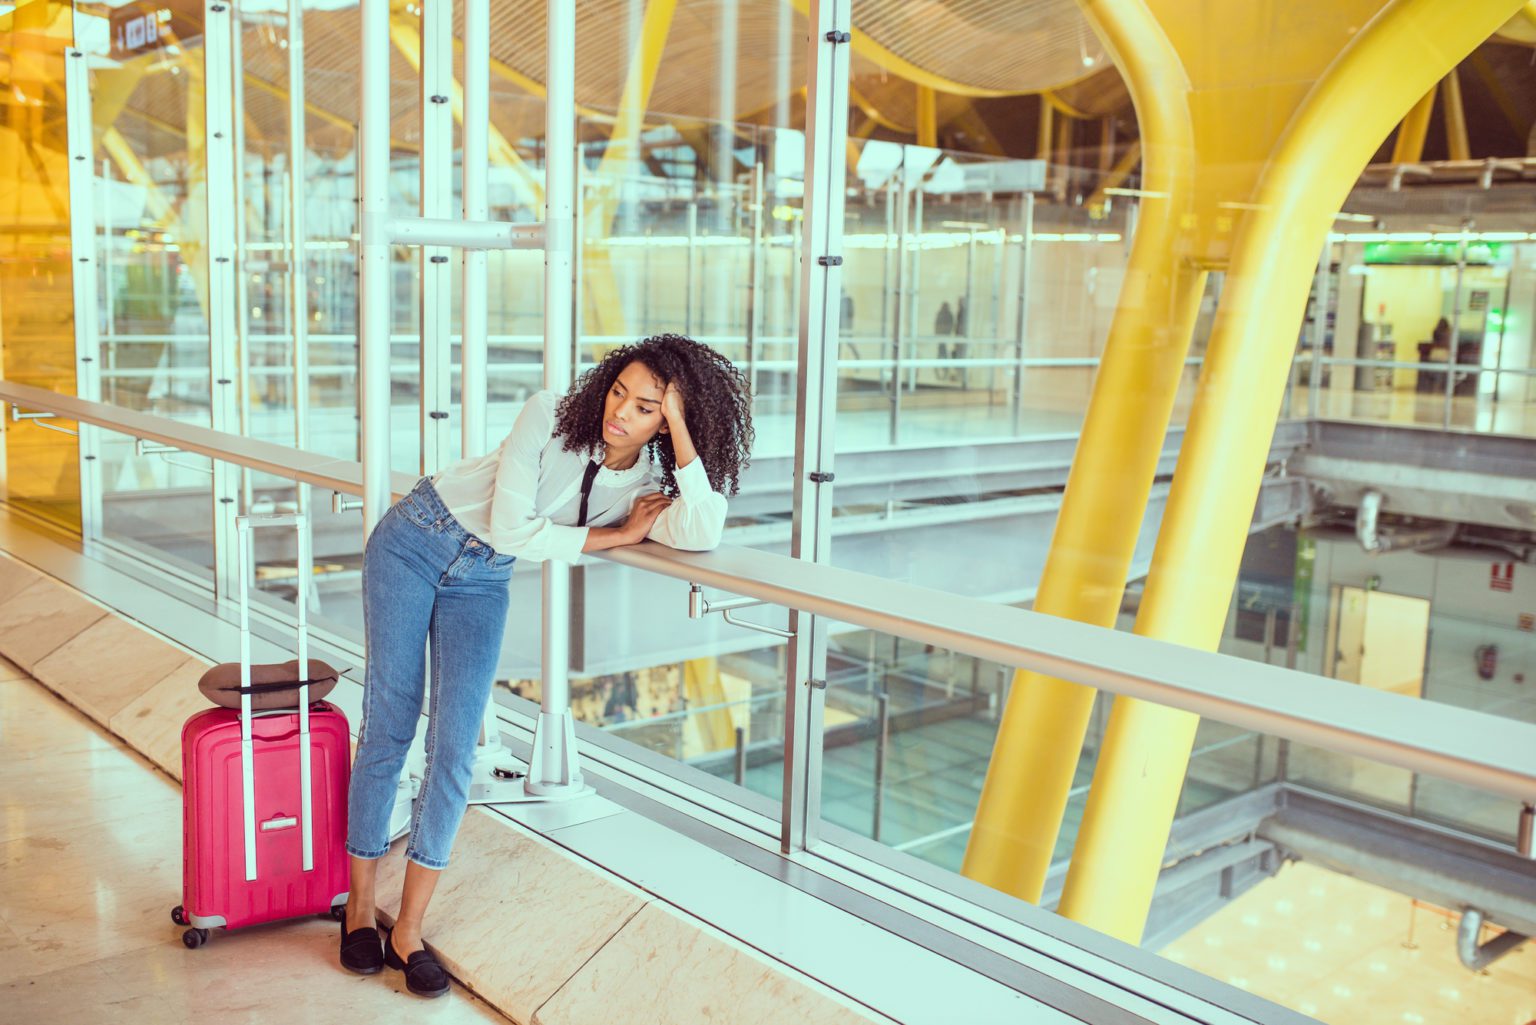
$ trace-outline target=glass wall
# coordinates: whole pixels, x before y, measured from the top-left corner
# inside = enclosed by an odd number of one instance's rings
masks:
[[[1184,337],[1167,370],[1169,418],[1120,425],[1122,448],[1143,437],[1166,447],[1154,473],[1115,463],[1105,476],[1122,489],[1077,521],[1121,527],[1125,536],[1068,554],[1127,563],[1077,590],[1107,595],[1103,619],[1128,632],[1153,602],[1146,576],[1219,307],[1245,283],[1224,273],[1244,197],[1192,199],[1169,263],[1216,269],[1147,300],[1153,273],[1130,262],[1140,232],[1164,230],[1170,195],[1132,172],[1130,142],[1107,117],[1096,171],[1043,130],[1033,158],[913,144],[913,133],[868,132],[848,145],[832,432],[839,470],[827,532],[833,567],[1008,605],[1034,604],[1112,324],[1144,313],[1148,338]],[[241,8],[230,96],[210,95],[201,26],[173,17],[136,45],[98,13],[80,12],[90,83],[90,165],[103,400],[130,409],[349,460],[358,458],[356,5],[315,0],[295,25],[275,3]],[[718,57],[680,83],[645,52],[641,3],[608,20],[584,14],[580,67],[576,368],[648,333],[689,333],[728,354],[752,382],[757,443],[725,543],[782,554],[790,547],[794,458],[809,411],[798,409],[807,126],[791,95],[804,81],[802,22],[787,3],[699,5],[689,31]],[[669,772],[749,806],[789,808],[784,759],[816,751],[814,834],[955,873],[963,865],[987,775],[1003,730],[1017,669],[844,623],[827,624],[826,667],[810,721],[801,721],[784,607],[693,618],[687,584],[596,560],[573,574],[574,715],[670,763]],[[1326,244],[1281,416],[1529,435],[1536,254],[1526,186],[1465,187],[1417,200],[1412,189],[1356,189]],[[1525,689],[1531,629],[1508,608],[1456,602],[1476,584],[1448,563],[1358,563],[1347,537],[1255,530],[1234,589],[1212,560],[1191,557],[1182,582],[1233,600],[1196,646],[1536,723]],[[1284,785],[1325,793],[1504,845],[1513,842],[1514,803],[1398,769],[1205,720],[1195,725],[1173,821]],[[219,578],[221,505],[208,460],[105,432],[99,450],[102,515],[92,537],[202,587]],[[310,585],[316,621],[344,644],[361,647],[361,519],[279,477],[244,472],[237,501],[242,512],[308,507],[313,516],[317,578],[301,585],[286,541],[259,542],[255,579],[274,609]],[[492,93],[491,217],[529,223],[541,214],[544,166],[539,39],[498,23]],[[491,253],[487,447],[503,436],[543,379],[542,255],[534,250]],[[429,471],[421,426],[445,412],[455,458],[463,395],[435,411],[424,391],[423,253],[399,246],[391,260],[391,469]],[[34,366],[17,309],[60,304],[56,206],[15,171],[18,207],[51,211],[13,239],[0,302],[7,378],[70,391],[73,339]],[[409,4],[393,13],[391,192],[395,214],[416,211],[422,190],[420,10]],[[1115,702],[1083,690],[1083,742],[1065,753],[1070,784],[1047,875],[1059,891],[1110,735]],[[497,700],[524,712],[539,699],[539,573],[519,568],[498,677]],[[27,426],[7,438],[10,496],[38,493],[72,508],[73,441]],[[236,271],[231,326],[210,294],[210,215],[227,203]],[[1392,631],[1420,630],[1423,650],[1399,643],[1391,667],[1363,657],[1374,606]],[[210,136],[234,133],[235,180],[210,175]],[[463,344],[454,301],[447,359],[457,383]],[[1152,387],[1147,373],[1108,400],[1130,406]],[[217,413],[220,387],[239,390],[233,418]],[[1334,11],[1318,23],[1343,39],[1349,17]],[[1213,171],[1234,182],[1253,168],[1236,160]],[[449,207],[461,202],[455,154]]]
[[[1334,234],[1328,248],[1329,273],[1314,284],[1313,307],[1320,289],[1328,299],[1327,330],[1318,342],[1316,327],[1303,331],[1294,414],[1323,418],[1528,436],[1534,432],[1529,405],[1533,371],[1531,339],[1536,297],[1536,223],[1527,212],[1536,191],[1522,183],[1501,182],[1491,189],[1468,183],[1425,190],[1358,187],[1347,204],[1349,215],[1374,223]],[[1322,359],[1312,360],[1320,345]]]

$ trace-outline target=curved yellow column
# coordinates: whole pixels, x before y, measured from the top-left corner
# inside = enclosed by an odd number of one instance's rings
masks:
[[[1099,0],[1086,7],[1131,88],[1146,156],[1141,187],[1147,194],[1131,251],[1125,281],[1095,385],[1035,604],[1036,611],[1106,626],[1116,618],[1181,375],[1205,273],[1178,269],[1177,247],[1194,171],[1194,142],[1186,95],[1189,86],[1176,52],[1140,0]],[[1093,689],[1032,673],[1018,673],[1001,722],[962,869],[966,876],[1028,900],[1038,901],[1054,849],[1094,699]]]
[[[1137,634],[1213,651],[1220,638],[1280,406],[1315,260],[1332,219],[1377,147],[1410,106],[1523,5],[1520,0],[1394,0],[1364,27],[1331,65],[1290,120],[1261,178],[1254,204],[1238,230],[1225,287],[1136,627]],[[1134,944],[1141,937],[1188,761],[1197,717],[1143,702],[1116,700],[1060,906],[1061,913]]]
[[[938,147],[937,132],[938,128],[936,92],[928,86],[918,85],[916,89],[916,141],[918,145],[926,147]]]
[[[1392,157],[1392,163],[1414,163],[1421,160],[1438,89],[1438,83],[1434,83],[1404,117],[1395,140]]]
[[[1471,159],[1469,139],[1465,108],[1457,69],[1453,67],[1444,80],[1444,114],[1448,156],[1449,160],[1462,161]]]

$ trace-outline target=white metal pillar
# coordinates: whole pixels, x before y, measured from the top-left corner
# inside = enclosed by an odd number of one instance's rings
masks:
[[[563,394],[573,381],[574,282],[573,278],[575,162],[575,0],[549,0],[547,40],[545,273],[544,278],[544,386]],[[570,568],[552,561],[543,564],[543,600],[541,660],[541,710],[537,722],[525,790],[528,797],[547,800],[581,796],[592,789],[584,784],[575,742],[569,690]]]
[[[1013,409],[1013,432],[1016,437],[1022,433],[1029,324],[1030,285],[1032,276],[1035,196],[1033,192],[1024,192],[1021,201],[1019,268],[1015,325],[1015,353]]]
[[[462,175],[463,217],[466,222],[488,220],[489,50],[490,21],[489,0],[464,0],[464,94]],[[481,454],[486,446],[486,408],[488,400],[488,291],[487,252],[467,248],[463,255],[462,283],[461,402],[461,448],[464,458]]]
[[[85,51],[71,47],[66,51],[65,68],[66,113],[70,204],[71,246],[73,257],[73,302],[76,363],[76,395],[91,401],[101,401],[97,241],[95,219],[92,112],[89,70]],[[100,458],[100,429],[82,422],[78,424],[78,446],[82,540],[87,543],[100,538],[102,504]],[[110,232],[103,239],[102,252],[111,244]]]
[[[808,561],[828,562],[831,538],[833,462],[844,211],[851,16],[851,0],[810,0],[806,147],[797,394],[797,421],[791,556]],[[826,619],[791,610],[789,643],[781,847],[787,853],[813,846],[818,834],[827,635]]]
[[[204,61],[208,287],[210,340],[211,428],[236,434],[240,430],[239,363],[237,260],[234,185],[238,171],[235,150],[234,10],[228,0],[208,0],[205,7]],[[235,525],[242,474],[232,463],[213,460],[212,517],[213,521],[215,593],[222,597],[233,597],[242,585]]]
[[[303,44],[303,0],[288,0],[287,13],[289,124],[287,203],[289,228],[289,323],[293,379],[291,394],[294,412],[294,442],[297,449],[307,451],[310,389],[307,282],[307,225],[305,213],[307,150]],[[299,482],[296,486],[296,510],[304,519],[312,536],[314,520],[310,515],[311,487]],[[314,591],[313,580],[303,582],[307,591]],[[311,597],[318,599],[317,590]]]
[[[359,403],[361,419],[360,459],[363,465],[365,538],[391,505],[390,378],[390,256],[388,179],[390,164],[390,0],[362,0],[361,108],[358,159],[360,193],[359,294]]]
[[[230,50],[230,121],[233,143],[232,203],[236,260],[234,279],[235,338],[234,352],[237,363],[237,433],[249,438],[252,419],[251,352],[251,320],[249,279],[244,264],[249,242],[246,192],[245,141],[243,77],[235,74],[234,69],[243,69],[243,20],[240,6],[231,3]],[[253,472],[247,467],[238,467],[240,508],[249,513],[253,504]]]
[[[419,474],[432,475],[452,460],[450,416],[451,388],[451,326],[452,272],[447,247],[423,244],[420,253],[420,445]],[[420,216],[425,219],[449,219],[452,197],[453,118],[451,104],[453,61],[452,38],[452,0],[425,0],[420,6],[422,47],[420,85],[421,148],[420,161]]]

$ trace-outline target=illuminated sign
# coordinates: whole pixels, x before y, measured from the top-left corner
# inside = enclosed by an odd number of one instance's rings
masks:
[[[1364,245],[1364,262],[1368,265],[1453,265],[1457,264],[1458,241],[1423,241],[1419,242],[1371,242]],[[1466,244],[1466,263],[1474,265],[1485,265],[1497,262],[1504,246],[1497,242],[1473,241]]]
[[[158,49],[172,43],[184,43],[202,34],[202,24],[190,14],[174,10],[159,0],[142,0],[112,9],[110,17],[111,58],[123,60]]]

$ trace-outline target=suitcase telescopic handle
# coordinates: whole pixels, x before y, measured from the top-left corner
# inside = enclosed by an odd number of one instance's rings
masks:
[[[296,602],[299,687],[301,813],[304,872],[314,869],[312,787],[312,757],[310,731],[307,596],[313,581],[313,559],[308,517],[302,513],[247,515],[236,516],[238,557],[240,564],[239,606],[240,612],[241,722],[241,747],[245,870],[247,882],[257,879],[252,708],[251,648],[249,590],[254,584],[254,564],[251,531],[260,527],[293,526],[297,534],[298,573]]]

